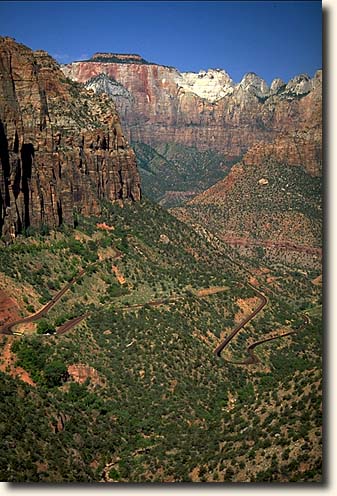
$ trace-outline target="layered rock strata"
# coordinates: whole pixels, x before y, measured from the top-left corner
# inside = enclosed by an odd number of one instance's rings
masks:
[[[28,228],[46,226],[55,227],[65,223],[73,225],[76,213],[87,215],[100,214],[100,201],[139,200],[141,195],[139,174],[134,153],[124,136],[114,102],[106,95],[97,95],[78,84],[66,79],[59,66],[46,52],[39,50],[35,52],[11,39],[0,37],[0,162],[0,233],[8,239]]]
[[[115,100],[129,139],[146,143],[153,146],[166,142],[173,142],[196,147],[200,150],[213,149],[224,153],[229,161],[243,156],[250,148],[258,143],[271,144],[277,141],[277,147],[284,146],[283,156],[287,157],[290,147],[293,165],[302,165],[310,174],[319,175],[321,170],[322,112],[322,72],[318,70],[313,78],[303,74],[295,77],[287,83],[277,78],[268,86],[266,82],[254,73],[247,73],[237,85],[224,70],[216,69],[194,73],[181,73],[174,68],[145,62],[140,56],[118,60],[117,56],[103,58],[101,54],[88,61],[76,62],[63,66],[63,72],[73,80],[89,84],[96,91],[102,91],[102,84],[95,84],[95,78],[100,75],[106,78],[112,78],[119,86],[116,95],[116,85],[110,94]],[[295,157],[295,148],[300,150]]]

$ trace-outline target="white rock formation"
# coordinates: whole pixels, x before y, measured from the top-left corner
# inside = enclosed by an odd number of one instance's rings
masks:
[[[178,86],[203,98],[211,102],[215,102],[225,96],[230,95],[234,92],[235,84],[226,71],[218,69],[210,69],[207,71],[201,71],[198,73],[188,72],[180,73],[176,76],[175,81]]]
[[[282,79],[278,78],[275,78],[272,82],[270,88],[270,94],[272,95],[277,94],[278,91],[283,87],[285,87],[285,83]]]
[[[300,74],[289,81],[285,89],[285,92],[297,95],[302,95],[307,93],[311,91],[312,87],[312,81],[308,75],[306,74]]]
[[[268,96],[269,92],[269,88],[266,82],[261,78],[251,71],[250,73],[245,74],[242,80],[239,84],[238,87],[242,89],[247,92],[254,94],[255,96],[262,97]]]

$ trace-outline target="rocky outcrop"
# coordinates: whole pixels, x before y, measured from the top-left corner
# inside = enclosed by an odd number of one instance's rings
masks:
[[[122,54],[114,53],[98,52],[94,54],[90,60],[98,62],[102,61],[105,62],[131,63],[143,63],[147,64],[148,62],[139,55],[137,54]]]
[[[134,103],[134,98],[130,93],[124,86],[113,79],[104,73],[102,73],[92,78],[85,83],[85,87],[90,90],[93,90],[95,93],[100,94],[105,93],[112,97],[113,100],[118,108],[120,113],[124,115],[128,115],[132,111]]]
[[[196,147],[200,150],[213,149],[224,153],[229,161],[243,156],[250,148],[258,143],[271,144],[277,141],[277,147],[284,146],[283,158],[288,156],[286,150],[293,148],[290,163],[299,163],[311,174],[320,174],[321,164],[322,94],[322,74],[319,70],[312,79],[303,73],[287,83],[276,77],[269,88],[266,82],[254,73],[247,73],[237,85],[224,70],[214,69],[197,73],[181,73],[174,68],[135,60],[131,56],[120,61],[116,57],[103,59],[101,53],[99,59],[95,57],[88,61],[76,62],[63,66],[64,73],[75,81],[86,82],[101,74],[114,79],[131,95],[126,106],[124,101],[118,96],[115,100],[129,139],[146,143],[154,146],[168,141]],[[296,135],[301,135],[301,151],[296,156],[294,151]]]
[[[263,162],[270,160],[289,165],[298,166],[305,164],[306,171],[312,175],[316,175],[321,171],[322,163],[321,149],[322,147],[322,138],[321,131],[310,130],[306,132],[290,134],[278,137],[271,143],[262,142],[252,146],[244,156],[242,162],[246,165],[258,165]]]
[[[0,162],[0,232],[8,240],[29,227],[38,228],[44,225],[54,227],[65,223],[73,225],[76,213],[85,215],[100,214],[100,201],[140,200],[140,181],[134,153],[124,136],[115,105],[107,95],[98,95],[65,78],[57,63],[44,50],[33,51],[9,38],[0,38]]]
[[[211,69],[207,71],[200,71],[198,74],[189,72],[178,74],[178,76],[174,79],[180,89],[181,88],[211,102],[215,102],[226,96],[233,94],[235,90],[235,85],[229,74],[222,70],[217,69],[215,70]]]
[[[91,383],[96,385],[98,384],[102,384],[102,381],[96,369],[90,366],[83,364],[74,364],[68,366],[67,370],[69,375],[71,376],[72,380],[80,384],[85,383],[89,378]]]

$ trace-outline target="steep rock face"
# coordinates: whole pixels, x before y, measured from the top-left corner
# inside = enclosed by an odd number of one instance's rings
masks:
[[[286,84],[281,79],[275,79],[268,91],[260,79],[254,74],[247,75],[237,90],[236,97],[241,91],[241,104],[245,101],[248,109],[254,95],[259,100],[260,110],[258,116],[262,128],[269,130],[270,139],[258,139],[247,150],[225,178],[192,199],[182,206],[171,210],[174,215],[198,229],[204,226],[224,242],[239,249],[243,256],[261,257],[261,253],[272,260],[311,267],[320,268],[321,258],[322,226],[321,168],[322,164],[322,103],[321,99],[322,75],[319,70],[312,79],[305,75],[298,76]],[[247,129],[251,129],[247,113]],[[238,115],[243,120],[244,115]]]
[[[2,75],[0,85],[0,232],[9,239],[24,229],[43,225],[58,226],[63,223],[73,224],[75,211],[84,215],[100,214],[100,200],[105,199],[109,201],[128,199],[136,201],[140,199],[140,181],[134,153],[125,139],[114,103],[107,95],[95,95],[93,91],[87,91],[75,83],[66,80],[57,63],[44,50],[33,51],[9,38],[0,38],[0,71]]]
[[[176,82],[179,87],[211,102],[214,102],[226,96],[233,94],[235,86],[234,82],[226,72],[222,70],[213,70],[211,69],[207,71],[201,71],[197,74],[188,72],[182,73],[176,78]]]
[[[111,96],[119,110],[119,113],[121,113],[125,116],[132,112],[132,110],[134,103],[134,98],[130,93],[124,86],[113,79],[104,73],[102,73],[92,78],[85,83],[85,87],[94,91],[95,93],[100,94],[105,93]]]
[[[272,159],[280,163],[289,165],[298,166],[305,164],[306,171],[314,177],[320,169],[322,164],[321,149],[321,145],[322,141],[321,132],[315,132],[313,129],[306,132],[290,134],[278,137],[271,143],[262,142],[252,146],[244,156],[242,162],[246,165],[258,165],[262,162]]]
[[[286,84],[281,79],[275,79],[269,88],[265,81],[253,73],[247,73],[237,85],[224,70],[216,69],[194,73],[181,73],[174,68],[149,63],[134,59],[119,61],[115,53],[113,58],[93,58],[89,61],[77,62],[63,66],[64,73],[75,81],[85,82],[102,73],[112,78],[122,85],[133,98],[126,110],[117,98],[116,103],[129,139],[146,143],[153,146],[166,142],[173,142],[196,147],[200,150],[213,149],[224,153],[229,161],[241,157],[256,143],[272,144],[275,140],[289,147],[288,141],[294,142],[294,133],[301,133],[302,139],[301,165],[309,172],[316,175],[320,173],[321,161],[321,144],[320,140],[322,116],[322,74],[319,70],[312,79],[305,75],[297,76]],[[313,151],[311,138],[315,135]],[[312,160],[313,155],[317,156],[316,163]]]

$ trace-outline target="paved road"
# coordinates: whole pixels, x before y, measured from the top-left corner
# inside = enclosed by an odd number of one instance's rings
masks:
[[[253,343],[247,347],[247,352],[249,356],[243,361],[235,361],[225,360],[228,362],[237,365],[250,365],[259,363],[260,361],[253,351],[258,346],[267,342],[285,337],[297,333],[301,330],[310,322],[308,316],[304,314],[302,324],[298,328],[293,330],[286,333],[260,340]]]
[[[60,299],[71,287],[85,272],[83,268],[78,274],[57,293],[47,304],[38,311],[31,315],[8,323],[3,326],[0,330],[1,334],[13,335],[12,327],[19,324],[31,322],[38,320],[49,312],[49,311]]]
[[[74,318],[68,321],[59,327],[56,332],[57,335],[63,334],[79,323],[91,314],[87,313],[80,316]]]
[[[256,341],[247,347],[247,352],[249,356],[243,361],[233,361],[225,359],[227,362],[238,365],[250,365],[259,363],[259,358],[254,354],[254,349],[264,343],[290,335],[298,332],[304,328],[309,322],[309,317],[305,314],[303,316],[303,323],[296,329],[280,335],[271,337]],[[256,309],[250,314],[237,326],[233,330],[217,347],[214,352],[216,356],[220,357],[222,351],[227,347],[230,342],[241,329],[261,311],[268,301],[265,295],[256,289],[255,287],[248,283],[248,284],[258,295],[260,299],[260,303]]]
[[[86,269],[81,269],[81,271],[54,296],[47,304],[34,314],[27,317],[10,322],[4,325],[0,330],[0,334],[13,335],[12,328],[16,325],[35,321],[46,315],[49,311],[72,286],[80,278],[84,275]],[[231,333],[218,345],[214,351],[215,356],[220,357],[222,352],[241,329],[259,313],[268,302],[267,297],[255,287],[247,283],[255,292],[258,296],[260,300],[258,307],[233,329]],[[247,352],[249,356],[246,360],[239,362],[225,360],[231,364],[244,365],[257,364],[259,361],[254,353],[254,349],[258,346],[266,342],[281,338],[297,332],[307,325],[309,321],[308,317],[304,314],[304,321],[298,329],[276,336],[257,341],[247,347]],[[89,312],[80,316],[74,318],[65,323],[57,329],[56,334],[61,335],[68,331],[90,315]],[[144,304],[137,304],[119,308],[127,310],[134,308],[144,307],[146,305],[157,306],[183,298],[180,296],[169,298],[161,300],[151,301]],[[113,259],[121,258],[122,253],[117,249],[116,254]],[[236,265],[241,266],[236,261]]]
[[[224,348],[225,348],[240,330],[261,311],[268,301],[264,294],[259,291],[252,285],[248,284],[258,295],[260,299],[260,303],[256,309],[250,314],[239,324],[233,330],[226,338],[223,342],[218,345],[214,351],[214,354],[219,357]]]
[[[0,334],[13,335],[12,327],[19,324],[32,322],[38,320],[49,312],[49,311],[60,299],[85,273],[86,271],[85,269],[81,269],[79,273],[68,283],[43,307],[35,313],[29,316],[10,322],[6,324],[0,329]],[[120,258],[123,254],[117,249],[115,249],[116,255],[112,259],[114,260]],[[94,265],[100,262],[95,262],[87,266],[89,267]],[[84,319],[87,315],[85,313]],[[73,324],[72,327],[77,324]],[[68,330],[70,327],[65,329]]]

